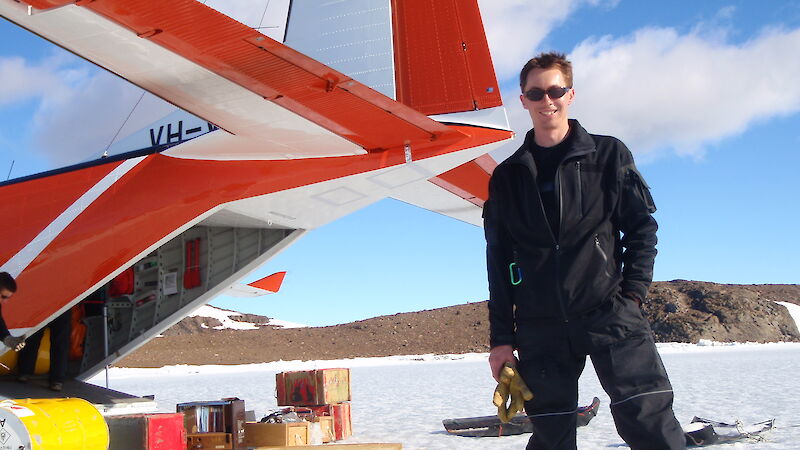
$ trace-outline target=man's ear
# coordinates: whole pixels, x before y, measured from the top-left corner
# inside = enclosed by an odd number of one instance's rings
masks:
[[[527,110],[528,109],[526,104],[524,100],[525,99],[524,94],[520,94],[519,98],[523,108]]]
[[[571,104],[573,101],[575,96],[575,92],[574,88],[570,88],[570,90],[567,94],[568,98],[568,105],[572,105]]]

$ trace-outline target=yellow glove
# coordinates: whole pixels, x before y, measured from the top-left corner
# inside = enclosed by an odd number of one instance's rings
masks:
[[[494,392],[493,399],[493,403],[498,409],[498,416],[503,423],[508,423],[516,414],[524,409],[524,402],[533,399],[533,394],[526,385],[517,371],[507,362],[500,372],[500,380]],[[511,401],[508,403],[509,397]]]

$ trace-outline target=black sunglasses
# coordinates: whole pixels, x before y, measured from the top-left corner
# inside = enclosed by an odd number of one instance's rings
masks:
[[[563,97],[572,87],[562,87],[552,86],[545,90],[538,88],[533,88],[525,92],[524,91],[524,96],[531,101],[539,101],[543,99],[545,94],[551,99],[557,99]]]

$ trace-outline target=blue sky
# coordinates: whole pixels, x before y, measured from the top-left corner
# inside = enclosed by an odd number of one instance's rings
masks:
[[[676,1],[666,2],[578,0],[480,0],[485,25],[511,124],[521,134],[531,125],[525,112],[519,107],[517,81],[518,68],[536,52],[554,49],[568,53],[574,64],[576,97],[571,112],[590,132],[615,135],[628,144],[651,188],[658,208],[656,215],[660,228],[655,280],[688,279],[728,283],[800,283],[797,197],[800,192],[800,82],[800,2],[704,1]],[[248,282],[278,270],[289,271],[281,293],[259,299],[217,298],[212,305],[298,322],[323,325],[487,299],[483,230],[394,200],[386,200],[313,231],[247,278]],[[65,146],[95,154],[106,146],[128,112],[108,113],[108,97],[132,106],[141,91],[7,22],[0,22],[0,175],[4,180],[14,159],[12,178],[80,161],[85,154],[64,151]],[[498,157],[513,150],[514,144],[494,154]]]

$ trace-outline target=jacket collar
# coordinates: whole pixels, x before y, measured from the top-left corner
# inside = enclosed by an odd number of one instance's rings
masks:
[[[565,155],[564,160],[569,158],[586,154],[596,151],[594,140],[591,136],[580,124],[576,119],[569,119],[570,127],[570,132],[574,134],[570,148]],[[535,166],[532,155],[530,151],[530,146],[534,138],[535,130],[531,129],[526,134],[525,140],[518,150],[505,160],[509,164],[522,164],[529,167],[535,171]]]

